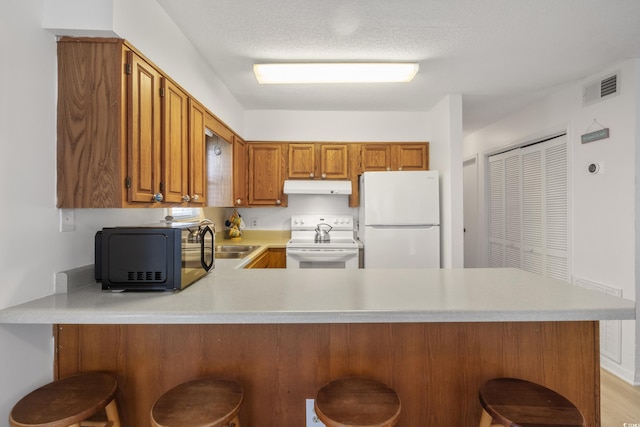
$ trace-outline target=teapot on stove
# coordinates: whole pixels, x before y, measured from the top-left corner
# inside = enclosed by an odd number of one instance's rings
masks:
[[[329,242],[330,240],[330,235],[329,233],[333,227],[328,224],[324,223],[321,223],[316,226],[315,232],[316,232],[314,241],[317,242]]]

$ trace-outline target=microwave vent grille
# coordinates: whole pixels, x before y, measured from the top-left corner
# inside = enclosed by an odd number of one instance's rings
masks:
[[[128,281],[135,282],[161,282],[165,280],[161,271],[129,271],[127,275]]]

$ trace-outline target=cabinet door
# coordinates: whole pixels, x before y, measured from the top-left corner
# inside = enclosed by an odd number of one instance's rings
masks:
[[[362,171],[384,171],[391,170],[391,145],[387,144],[363,144],[361,148]]]
[[[130,119],[131,124],[128,145],[128,201],[152,203],[155,194],[160,193],[160,174],[161,160],[160,143],[161,139],[160,98],[161,74],[137,55],[130,51],[128,53],[131,72],[128,76],[130,89],[129,93]]]
[[[268,250],[270,254],[270,259],[269,268],[286,268],[286,249],[282,248],[272,248]]]
[[[348,144],[320,144],[320,178],[325,179],[348,179],[350,175],[349,172],[349,167]]]
[[[247,193],[247,150],[245,141],[238,136],[234,136],[233,149],[233,190],[234,206],[248,206]]]
[[[171,203],[180,203],[187,200],[188,196],[188,99],[185,93],[168,79],[163,78],[163,121],[162,174],[161,188],[166,202]]]
[[[206,200],[207,177],[206,172],[206,147],[205,124],[206,111],[202,106],[193,99],[189,99],[190,110],[189,113],[189,120],[190,124],[189,129],[189,177],[188,186],[189,190],[190,204],[196,206],[201,206],[205,204]]]
[[[420,143],[416,144],[393,144],[394,152],[392,166],[392,170],[428,170],[428,144],[424,143]]]
[[[269,249],[261,254],[255,259],[248,264],[245,268],[246,269],[269,268],[270,266],[270,254]]]
[[[249,162],[249,174],[248,191],[249,205],[264,206],[286,206],[286,199],[284,199],[283,188],[285,173],[286,144],[266,143],[252,143],[248,144]]]
[[[314,178],[316,174],[315,167],[316,162],[315,157],[315,144],[302,144],[297,143],[288,145],[288,177],[295,179],[299,178],[304,179]]]

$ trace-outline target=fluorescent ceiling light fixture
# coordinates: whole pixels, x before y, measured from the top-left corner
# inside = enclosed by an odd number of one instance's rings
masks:
[[[323,83],[371,83],[394,82],[409,82],[414,78],[419,68],[418,63],[286,63],[281,64],[255,64],[253,68],[255,76],[260,84],[300,84]]]

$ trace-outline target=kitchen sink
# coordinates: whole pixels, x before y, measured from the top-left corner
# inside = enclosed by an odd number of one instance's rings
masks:
[[[260,246],[250,245],[216,245],[215,248],[215,259],[240,259],[244,258],[258,248]]]

